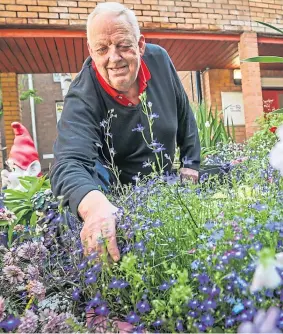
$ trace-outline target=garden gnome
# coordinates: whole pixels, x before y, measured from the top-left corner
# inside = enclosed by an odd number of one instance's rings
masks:
[[[18,178],[22,176],[41,176],[41,166],[39,161],[39,157],[34,144],[33,140],[30,135],[28,131],[21,123],[17,122],[13,122],[11,125],[13,129],[15,137],[14,139],[14,143],[10,151],[8,160],[7,161],[8,170],[5,169],[1,171],[2,186],[5,190],[5,188],[12,189],[23,190]]]

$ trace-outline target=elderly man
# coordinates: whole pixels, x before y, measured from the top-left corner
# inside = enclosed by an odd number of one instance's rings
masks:
[[[149,138],[148,122],[142,108],[139,96],[142,92],[146,92],[148,101],[152,103],[153,110],[159,117],[155,120],[153,128],[155,139],[164,145],[167,154],[173,160],[176,142],[180,148],[182,165],[181,177],[197,180],[200,160],[200,147],[197,128],[186,94],[173,65],[166,51],[157,45],[146,44],[144,36],[140,34],[138,22],[133,12],[119,3],[100,3],[89,16],[87,24],[87,40],[90,56],[85,62],[81,71],[72,83],[65,99],[63,112],[58,127],[58,137],[54,146],[55,162],[51,172],[52,187],[55,195],[63,195],[66,203],[84,222],[81,234],[86,253],[93,250],[102,251],[99,239],[102,237],[106,239],[107,249],[114,261],[118,261],[120,256],[116,243],[115,228],[115,213],[118,209],[111,204],[101,190],[107,188],[111,182],[111,175],[104,166],[109,155],[108,149],[104,142],[101,122],[107,118],[107,111],[114,109],[116,117],[112,119],[110,130],[115,151],[114,161],[120,172],[120,180],[123,184],[132,182],[132,178],[139,173],[147,174],[151,172],[150,168],[142,168],[142,164],[149,159],[154,162],[155,156],[142,138],[142,134],[132,130],[140,124],[145,127],[144,134]],[[170,171],[171,163],[169,162],[165,170]]]

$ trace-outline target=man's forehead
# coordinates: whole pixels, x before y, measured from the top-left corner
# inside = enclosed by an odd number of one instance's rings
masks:
[[[102,39],[108,36],[117,34],[121,33],[122,34],[130,35],[134,35],[134,30],[132,26],[128,21],[125,15],[116,16],[118,15],[114,16],[108,13],[103,13],[95,17],[91,26],[92,34],[94,38],[97,37],[96,39]]]

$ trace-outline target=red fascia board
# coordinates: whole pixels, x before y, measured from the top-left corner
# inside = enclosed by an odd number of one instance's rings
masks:
[[[277,37],[279,38],[275,37],[268,37],[258,36],[257,41],[258,39],[258,43],[269,44],[283,44],[283,38]]]
[[[79,31],[72,30],[38,29],[0,29],[0,37],[5,38],[9,37],[16,38],[26,38],[30,37],[34,38],[38,37],[42,38],[47,37],[80,38],[86,38],[86,31],[79,30]],[[164,39],[187,40],[209,40],[239,42],[240,38],[240,35],[222,34],[200,33],[195,33],[161,32],[156,32],[144,31],[143,34],[146,38]]]

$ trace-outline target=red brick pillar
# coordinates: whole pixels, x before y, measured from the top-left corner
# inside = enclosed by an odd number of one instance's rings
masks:
[[[259,63],[241,63],[242,83],[242,87],[244,107],[245,118],[246,132],[246,138],[250,138],[258,128],[255,122],[256,118],[263,115],[263,103],[260,72],[260,67]],[[246,58],[258,56],[258,52],[257,33],[245,32],[241,36],[239,47],[239,52],[240,60],[246,59]]]
[[[2,92],[3,112],[4,122],[5,140],[6,138],[7,156],[8,156],[10,150],[14,140],[14,135],[13,131],[11,127],[11,123],[15,121],[21,121],[21,111],[19,98],[17,73],[0,73],[0,81]]]

